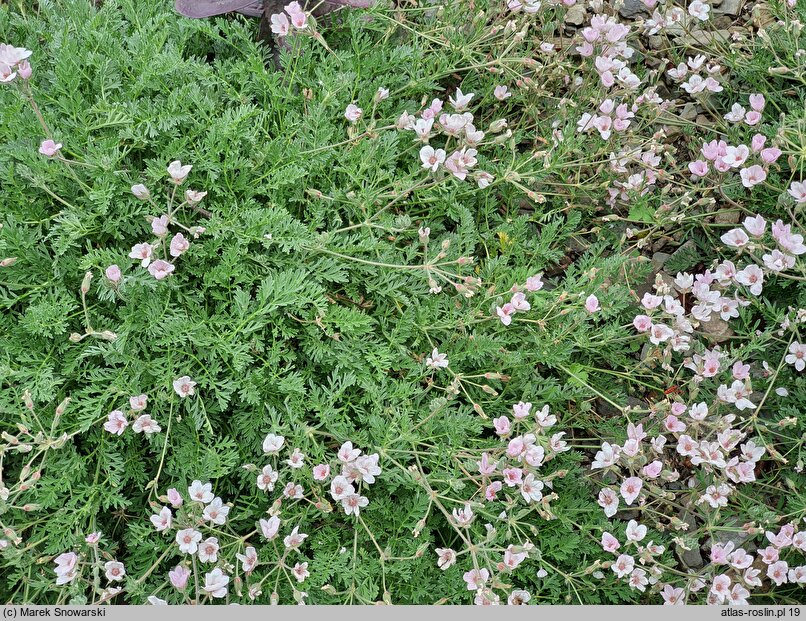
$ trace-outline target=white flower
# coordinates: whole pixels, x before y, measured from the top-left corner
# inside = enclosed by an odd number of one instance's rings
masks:
[[[216,567],[212,572],[206,574],[203,590],[209,594],[214,598],[224,598],[227,594],[227,586],[229,582],[229,577],[224,574],[220,568]]]
[[[464,94],[459,87],[456,91],[455,97],[449,96],[449,102],[457,112],[463,112],[467,107],[471,100],[474,96],[474,93]]]
[[[221,498],[215,497],[210,504],[205,507],[203,514],[204,519],[218,525],[222,525],[226,523],[226,519],[230,510],[230,507],[224,504]]]
[[[212,501],[214,497],[212,490],[212,484],[208,482],[209,483],[202,484],[200,480],[194,480],[188,490],[189,495],[192,500],[204,503],[208,503]]]
[[[346,107],[344,115],[346,119],[353,123],[357,122],[361,117],[363,112],[362,109],[353,104],[350,104]]]
[[[283,446],[285,442],[285,438],[281,436],[270,433],[266,437],[263,442],[262,448],[264,453],[271,454],[278,453]]]
[[[202,538],[202,534],[198,531],[188,527],[177,532],[175,539],[180,551],[187,554],[195,554],[198,548],[198,544]]]
[[[447,355],[438,351],[437,348],[434,348],[430,356],[426,360],[426,366],[432,369],[436,370],[442,368],[448,368],[449,362]]]
[[[179,160],[176,160],[171,162],[167,168],[167,171],[173,182],[178,185],[184,182],[192,168],[192,165],[185,165],[183,166]]]
[[[219,550],[219,545],[217,537],[210,537],[198,545],[198,557],[201,562],[215,563],[217,560],[217,554]]]
[[[195,395],[195,390],[196,382],[186,375],[174,380],[173,387],[176,393],[182,398],[193,395]]]
[[[707,21],[709,17],[710,7],[707,3],[705,3],[700,0],[695,0],[689,5],[688,10],[689,14],[694,17],[701,21]]]
[[[160,532],[171,528],[172,522],[172,514],[169,508],[165,506],[161,508],[160,513],[150,516],[150,520],[158,532]]]
[[[264,538],[271,540],[277,536],[281,522],[278,516],[271,516],[268,520],[262,519],[259,520],[259,525]]]
[[[108,581],[121,581],[126,574],[125,568],[123,563],[116,561],[109,561],[104,564],[105,575]]]

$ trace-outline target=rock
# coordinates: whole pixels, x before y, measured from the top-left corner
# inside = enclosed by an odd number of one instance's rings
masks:
[[[679,545],[675,545],[676,552],[682,563],[687,567],[691,569],[699,569],[706,565],[698,545],[692,545],[688,551]],[[696,530],[697,526],[696,520],[694,516],[683,509],[678,517],[689,525],[688,532],[692,532]]]
[[[656,252],[652,257],[652,264],[656,271],[660,271],[668,260],[671,258],[671,255],[666,253],[660,252]]]
[[[565,23],[580,27],[586,21],[586,13],[585,6],[581,4],[575,4],[568,9],[564,17]]]
[[[709,126],[713,125],[713,121],[711,118],[701,114],[696,117],[696,118],[695,122],[699,125]]]
[[[719,6],[714,9],[714,13],[720,13],[718,14],[737,16],[741,10],[742,0],[723,0]]]
[[[718,29],[729,29],[733,22],[733,18],[727,15],[715,15],[713,22],[714,26]]]
[[[692,120],[696,119],[697,113],[697,108],[696,104],[690,102],[685,104],[680,114],[680,117],[685,120]]]
[[[641,13],[649,14],[649,11],[645,4],[640,0],[625,0],[619,9],[619,13],[623,18],[632,19],[638,17]]]
[[[720,343],[726,341],[735,334],[726,321],[722,320],[716,313],[712,313],[709,322],[700,322],[700,329],[713,343]]]
[[[723,30],[709,31],[699,30],[692,32],[687,36],[682,36],[677,38],[677,43],[681,45],[690,47],[707,46],[717,43],[729,46],[731,34],[729,30],[721,29]]]
[[[721,224],[736,224],[740,222],[741,216],[741,212],[738,210],[721,210],[716,212],[714,216],[714,222]]]
[[[697,249],[697,243],[693,240],[688,240],[678,248],[671,256],[671,260],[678,262],[682,262],[684,258],[691,256]]]
[[[661,50],[664,46],[664,38],[656,35],[648,36],[648,44],[649,48],[655,50]]]
[[[715,544],[725,545],[731,541],[736,549],[743,548],[748,553],[753,554],[757,549],[755,545],[747,532],[743,530],[741,521],[734,519],[724,526],[737,529],[735,531],[721,530],[715,532],[713,537],[706,542],[706,548],[709,548]]]

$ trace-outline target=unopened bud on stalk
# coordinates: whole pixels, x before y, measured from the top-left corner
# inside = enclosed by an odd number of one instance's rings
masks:
[[[506,119],[499,119],[492,122],[489,127],[489,133],[498,133],[507,128],[508,124]]]
[[[73,333],[69,336],[69,340],[74,343],[77,343],[81,341],[84,337],[84,336],[78,333]]]
[[[0,437],[11,445],[15,445],[19,444],[19,440],[15,437],[11,435],[4,431],[0,433]]]
[[[26,390],[23,395],[23,401],[27,409],[33,411],[34,405],[31,396],[30,391]]]
[[[448,250],[448,247],[449,249],[451,243],[450,239],[444,239],[441,245],[441,249],[444,251]]]
[[[72,398],[67,397],[56,407],[55,414],[57,419],[63,415],[66,410],[66,408],[70,402]]]
[[[0,267],[8,267],[12,266],[16,263],[17,259],[16,257],[10,257],[0,260]]]
[[[113,341],[117,339],[117,334],[111,331],[103,331],[98,334],[99,337],[105,340],[109,341]]]
[[[89,292],[90,288],[90,283],[93,277],[92,271],[88,271],[85,276],[82,282],[81,288],[81,292],[85,294]]]

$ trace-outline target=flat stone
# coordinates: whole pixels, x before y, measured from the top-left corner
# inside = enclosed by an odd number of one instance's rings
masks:
[[[714,8],[714,13],[718,13],[728,15],[737,16],[741,10],[742,0],[722,0],[721,4],[718,7]]]
[[[725,224],[736,224],[740,221],[742,213],[738,210],[721,210],[715,213],[714,218],[714,223]]]
[[[691,33],[687,36],[682,36],[677,38],[677,42],[681,45],[688,46],[704,46],[711,45],[715,43],[729,44],[731,34],[729,30],[721,29],[723,30],[709,31],[699,30]]]
[[[681,109],[680,117],[686,120],[692,120],[696,119],[697,113],[697,108],[696,104],[690,102],[685,104],[682,110]]]
[[[722,320],[716,313],[712,313],[709,322],[700,322],[700,329],[713,343],[720,343],[726,341],[735,334],[726,321]]]
[[[586,13],[585,6],[581,4],[575,4],[568,9],[564,17],[565,23],[576,26],[580,26],[586,22]]]
[[[640,0],[625,0],[619,9],[619,13],[623,18],[632,19],[637,17],[643,13],[649,15],[649,11],[645,4]]]
[[[652,255],[652,267],[659,271],[661,270],[668,260],[673,256],[664,252],[657,252]]]

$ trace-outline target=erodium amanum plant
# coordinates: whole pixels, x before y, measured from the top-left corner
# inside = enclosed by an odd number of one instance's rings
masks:
[[[271,51],[255,42],[256,25],[240,17],[193,21],[177,17],[168,2],[14,2],[0,13],[0,184],[0,593],[10,603],[294,604],[785,603],[802,601],[806,574],[805,422],[806,316],[804,7],[796,1],[664,0],[385,2],[317,24],[309,6],[291,3],[271,19],[282,71],[275,71]]]

